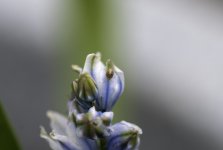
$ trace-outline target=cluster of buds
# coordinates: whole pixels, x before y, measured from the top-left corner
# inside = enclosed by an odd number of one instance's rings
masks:
[[[83,69],[77,65],[73,65],[72,68],[79,74],[78,79],[74,80],[72,85],[73,91],[71,100],[68,103],[68,109],[69,111],[68,118],[58,113],[52,111],[48,111],[47,114],[51,121],[51,127],[53,130],[49,135],[43,127],[41,127],[41,137],[47,140],[53,150],[138,150],[140,141],[139,137],[142,131],[138,126],[124,121],[118,123],[112,124],[113,115],[112,108],[123,92],[124,88],[124,75],[122,71],[111,62],[111,60],[107,60],[106,65],[102,64],[100,53],[89,54],[86,59]]]

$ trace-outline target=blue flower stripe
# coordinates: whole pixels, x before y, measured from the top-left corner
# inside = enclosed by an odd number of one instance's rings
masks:
[[[107,111],[108,99],[109,101],[108,97],[109,99],[110,89],[110,80],[107,79],[106,81],[106,85],[105,88],[106,86],[106,91],[105,95],[104,99],[105,97],[104,101],[105,101],[103,109],[105,109],[102,111]]]
[[[58,141],[61,146],[62,146],[64,150],[78,150],[75,148],[73,148],[69,146],[63,142],[62,141]]]
[[[112,103],[111,108],[113,107],[117,100],[120,96],[122,92],[123,88],[122,82],[120,76],[117,75],[118,79],[119,91],[118,90],[117,94]]]

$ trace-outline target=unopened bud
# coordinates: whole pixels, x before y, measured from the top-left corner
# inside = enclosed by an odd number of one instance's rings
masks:
[[[98,94],[98,90],[96,85],[94,81],[88,73],[83,73],[85,74],[81,74],[78,80],[77,85],[78,85],[77,89],[77,93],[78,99],[82,100],[86,102],[92,102],[97,98]]]
[[[107,137],[109,138],[107,139],[109,144],[107,146],[108,149],[116,150],[121,149],[138,150],[139,144],[140,144],[140,140],[139,136],[142,134],[142,130],[137,126],[133,124],[129,123],[125,121],[121,121],[121,122],[115,124],[109,127],[111,136]]]

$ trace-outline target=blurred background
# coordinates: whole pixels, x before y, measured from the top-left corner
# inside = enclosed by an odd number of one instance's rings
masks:
[[[115,107],[115,122],[125,120],[139,125],[143,130],[140,150],[223,150],[223,144],[223,37],[223,1],[219,0],[118,0],[107,1],[77,0],[71,1],[49,0],[0,0],[0,98],[21,145],[24,150],[49,150],[49,145],[39,137],[39,126],[43,125],[49,128],[49,122],[45,114],[47,110],[55,110],[67,114],[66,104],[71,92],[70,84],[76,77],[70,66],[75,63],[83,66],[86,54],[101,51],[104,61],[110,57],[115,64],[125,72],[126,84],[125,92]]]

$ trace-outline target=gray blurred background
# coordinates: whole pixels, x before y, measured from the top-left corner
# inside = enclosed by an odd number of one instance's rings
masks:
[[[102,52],[103,60],[110,58],[125,72],[126,82],[125,92],[115,107],[115,122],[125,120],[139,125],[143,130],[141,150],[223,150],[223,143],[223,58],[223,1],[219,0],[126,0],[100,1],[82,0],[70,1],[48,0],[0,0],[0,98],[24,150],[49,150],[48,144],[39,137],[39,125],[45,125],[49,131],[48,120],[45,115],[47,110],[56,110],[66,115],[66,103],[69,98],[71,81],[75,79],[75,75],[70,68],[71,64],[83,65],[86,54],[98,51]]]

